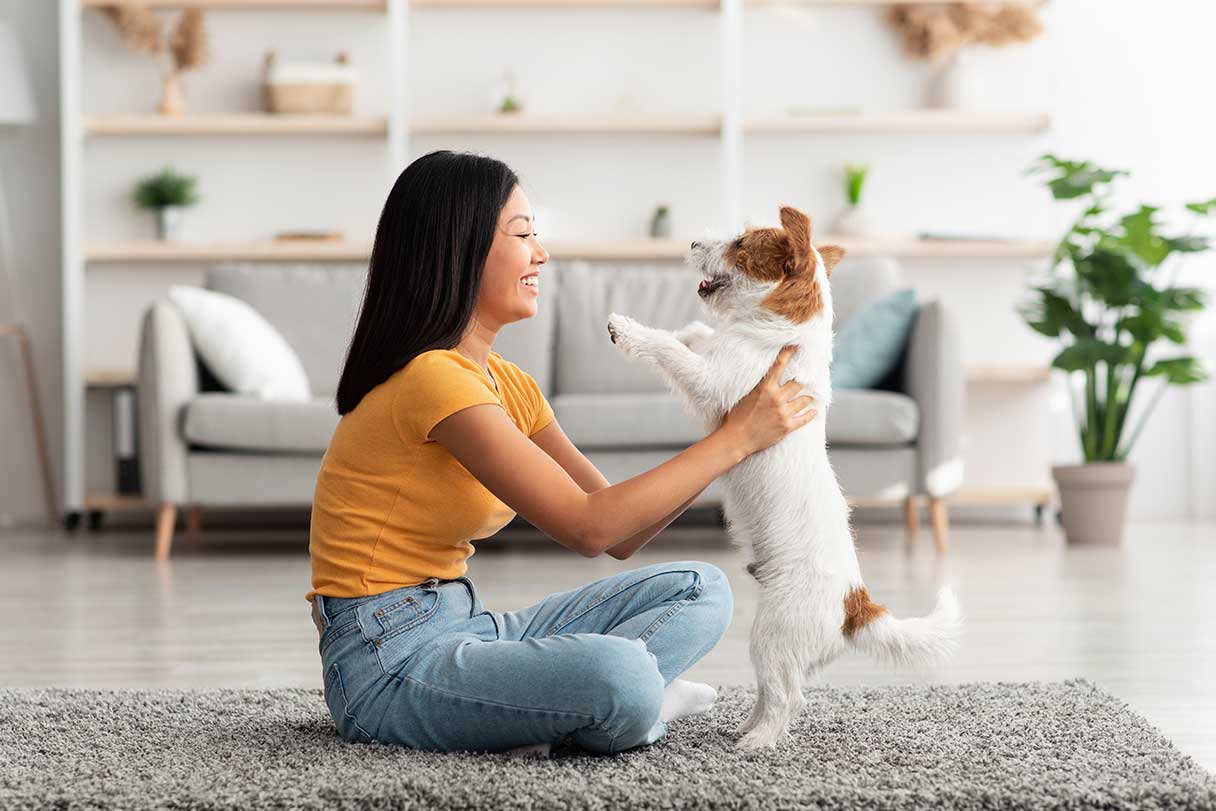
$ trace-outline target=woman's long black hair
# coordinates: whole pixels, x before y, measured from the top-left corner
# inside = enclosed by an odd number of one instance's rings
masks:
[[[501,161],[481,155],[440,150],[419,157],[402,171],[390,192],[380,217],[371,255],[365,293],[336,394],[337,411],[341,416],[353,410],[366,394],[425,350],[454,348],[471,318],[484,267],[502,209],[519,180],[515,173]]]

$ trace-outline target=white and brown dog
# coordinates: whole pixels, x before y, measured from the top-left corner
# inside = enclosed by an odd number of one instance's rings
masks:
[[[803,681],[848,649],[856,648],[898,664],[926,664],[946,658],[956,646],[962,622],[952,589],[941,588],[934,611],[928,617],[899,620],[871,600],[862,581],[849,522],[849,508],[827,457],[825,428],[831,396],[830,374],[833,312],[829,276],[844,254],[842,247],[811,245],[811,218],[793,207],[780,208],[781,228],[750,228],[730,242],[694,242],[689,262],[704,274],[697,293],[720,323],[716,331],[698,320],[674,333],[647,327],[623,315],[611,314],[607,327],[614,342],[628,356],[649,361],[711,431],[728,410],[758,383],[783,345],[798,345],[780,382],[795,378],[814,396],[818,418],[764,450],[751,454],[723,476],[726,520],[734,543],[751,551],[752,561],[747,567],[760,584],[760,600],[751,635],[750,652],[758,683],[758,700],[740,731],[742,747],[768,747],[784,736],[804,702]]]

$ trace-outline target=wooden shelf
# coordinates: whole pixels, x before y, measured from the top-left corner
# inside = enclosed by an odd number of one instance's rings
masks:
[[[719,116],[712,115],[668,116],[661,115],[547,116],[504,114],[500,115],[445,117],[424,117],[412,120],[408,126],[410,133],[419,135],[452,134],[475,135],[531,134],[536,135],[699,135],[718,136],[721,124]]]
[[[299,115],[250,112],[251,113],[168,116],[150,114],[84,116],[84,134],[91,136],[241,135],[335,135],[386,136],[388,131],[387,117]]]
[[[1054,502],[1054,493],[1050,488],[1032,487],[965,487],[946,499],[950,504],[971,505],[990,505],[994,506],[1031,504],[1032,505],[1047,506]]]
[[[852,134],[925,133],[939,134],[956,133],[1033,133],[1045,131],[1050,124],[1050,115],[1035,113],[932,110],[925,109],[876,113],[826,113],[822,115],[794,115],[746,119],[744,123],[745,132],[757,134],[807,134],[848,133]]]
[[[923,5],[927,0],[743,0],[744,5],[766,6],[773,5],[843,6],[878,6],[901,5]],[[969,2],[974,2],[980,5],[1006,3],[1010,0],[937,0],[945,4]],[[1012,0],[1015,4],[1020,0]]]
[[[994,241],[988,240],[953,240],[875,237],[871,238],[825,236],[815,238],[816,244],[825,243],[838,244],[846,248],[847,252],[857,256],[872,255],[886,255],[909,259],[1037,259],[1049,257],[1054,247],[1051,243],[1043,241],[1023,240]]]
[[[192,263],[219,261],[368,261],[371,244],[347,242],[180,242],[135,241],[112,243],[89,243],[84,254],[87,263]],[[1051,245],[1045,242],[1023,241],[1003,242],[836,237],[826,234],[816,242],[841,244],[854,256],[883,255],[920,259],[1006,259],[1043,258],[1050,255]],[[689,241],[684,239],[640,239],[612,241],[576,240],[556,240],[545,245],[553,260],[576,259],[601,260],[682,260],[687,255]]]
[[[1051,378],[1051,368],[1044,366],[1028,366],[986,366],[969,368],[967,372],[967,382],[972,384],[1013,385],[1034,385],[1048,382]]]
[[[135,369],[98,368],[85,370],[84,379],[87,387],[100,389],[119,388],[133,386],[136,378],[136,373]]]
[[[480,8],[499,8],[508,9],[532,7],[576,9],[610,7],[635,9],[642,8],[697,8],[718,9],[720,4],[718,0],[411,0],[410,6],[417,7],[439,9]]]
[[[91,492],[84,497],[84,510],[121,510],[126,509],[137,510],[154,509],[158,506],[153,502],[146,499],[140,494],[124,494],[108,492]]]
[[[384,11],[387,7],[387,0],[139,0],[139,4],[151,8],[200,8],[220,10],[306,10],[310,9],[334,11]],[[97,8],[118,5],[114,0],[81,0],[81,8]]]
[[[196,263],[220,261],[367,261],[370,256],[370,245],[365,243],[292,241],[274,242],[198,242],[145,241],[116,243],[90,243],[84,252],[86,263]]]

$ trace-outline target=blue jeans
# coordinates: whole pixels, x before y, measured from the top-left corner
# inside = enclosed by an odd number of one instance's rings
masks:
[[[665,686],[706,654],[720,639],[731,619],[733,598],[725,575],[713,564],[685,561],[657,564],[602,578],[570,591],[553,594],[521,610],[503,613],[485,610],[469,578],[430,581],[367,597],[345,598],[314,596],[313,616],[319,630],[325,699],[340,735],[348,741],[391,743],[431,750],[498,751],[528,744],[557,741],[568,734],[580,748],[608,754],[655,741],[666,731],[658,716]]]

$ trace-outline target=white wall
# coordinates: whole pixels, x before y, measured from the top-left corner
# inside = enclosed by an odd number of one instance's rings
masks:
[[[0,17],[12,22],[19,34],[34,87],[38,123],[23,128],[0,126],[0,177],[4,181],[11,212],[17,270],[28,313],[28,321],[54,466],[58,472],[61,452],[61,385],[59,201],[59,121],[58,100],[57,3],[14,0],[0,0]],[[33,433],[16,340],[4,339],[0,341],[0,527],[16,519],[42,520],[44,506]],[[13,320],[12,305],[0,280],[0,323]]]
[[[1216,173],[1210,157],[1213,70],[1205,48],[1216,26],[1209,5],[1177,0],[1148,4],[1107,0],[1054,0],[1046,14],[1049,36],[1022,48],[977,52],[974,69],[996,108],[1052,112],[1054,128],[1043,136],[749,136],[745,137],[743,216],[752,223],[774,222],[778,203],[803,205],[826,231],[840,203],[838,169],[848,161],[874,165],[866,200],[885,232],[932,230],[1052,238],[1070,214],[1021,171],[1045,149],[1133,170],[1126,199],[1167,205],[1216,195]],[[505,66],[514,66],[527,107],[536,114],[632,111],[718,112],[718,17],[711,11],[517,9],[491,12],[420,11],[411,16],[408,98],[414,115],[484,113],[489,89]],[[86,239],[147,238],[152,224],[126,202],[133,179],[168,162],[200,175],[205,202],[188,216],[192,238],[257,238],[287,227],[341,227],[353,239],[370,239],[386,190],[384,144],[360,139],[92,140],[87,148]],[[621,238],[641,234],[656,202],[672,204],[676,236],[700,234],[719,217],[718,140],[698,137],[412,138],[411,157],[441,146],[493,153],[515,167],[542,218],[541,238]],[[903,58],[877,9],[822,8],[746,10],[743,87],[747,114],[776,114],[792,104],[898,109],[919,106],[929,70]],[[29,297],[37,302],[35,324],[52,431],[58,435],[57,109],[55,3],[0,1],[0,6],[26,36],[45,116],[36,129],[0,136],[11,197],[26,201],[16,223]],[[326,57],[347,48],[366,78],[358,99],[360,113],[383,112],[387,85],[383,19],[374,15],[292,14],[290,29],[273,12],[211,13],[215,64],[185,82],[189,105],[194,111],[254,108],[262,52],[276,46],[284,57]],[[974,388],[968,460],[971,484],[1046,482],[1048,462],[1074,459],[1076,446],[1059,391],[995,387]],[[944,296],[962,316],[968,364],[1042,362],[1053,352],[1016,317],[1014,302],[1039,262],[909,262],[906,272],[925,296]],[[1216,398],[1211,391],[1169,394],[1134,456],[1141,473],[1132,508],[1139,517],[1183,516],[1210,509],[1216,440],[1200,415]],[[85,365],[132,366],[139,311],[170,284],[200,280],[198,269],[108,266],[88,271]],[[85,107],[92,112],[150,110],[159,90],[147,58],[126,52],[106,22],[90,11],[85,20]],[[10,358],[4,356],[0,512],[36,517],[40,502]],[[1213,259],[1203,259],[1187,272],[1211,283]],[[1216,346],[1216,330],[1206,329],[1207,350]]]

